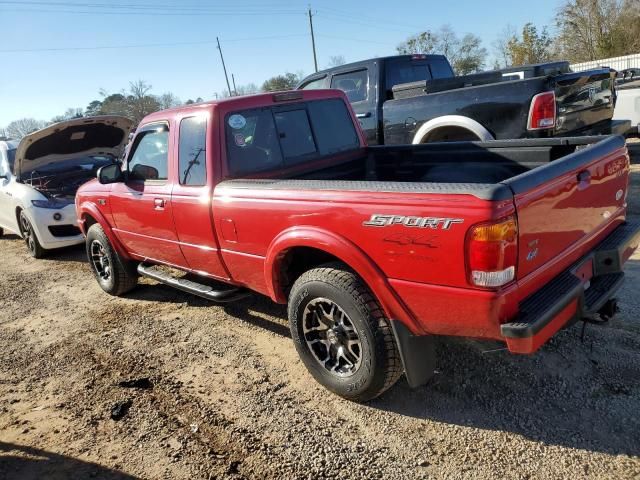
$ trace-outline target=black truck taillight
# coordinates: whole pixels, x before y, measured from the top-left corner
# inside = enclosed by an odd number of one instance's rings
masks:
[[[554,128],[556,124],[556,102],[555,93],[551,91],[538,94],[533,97],[530,108],[527,129],[530,130],[537,130]]]

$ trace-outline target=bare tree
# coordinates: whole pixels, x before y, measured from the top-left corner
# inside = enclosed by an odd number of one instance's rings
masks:
[[[517,36],[515,27],[511,25],[507,25],[498,36],[492,45],[496,59],[496,69],[511,66],[511,59],[508,47],[510,40]]]
[[[182,103],[179,98],[174,95],[173,93],[169,92],[165,92],[158,97],[158,101],[161,109],[167,109],[175,107],[181,105]]]
[[[539,31],[535,25],[528,23],[523,26],[521,35],[515,35],[508,40],[506,47],[506,53],[508,57],[508,61],[510,65],[534,64],[548,61],[553,58],[553,53],[552,49],[553,39],[549,34],[545,26]]]
[[[160,103],[156,97],[150,94],[152,86],[143,80],[139,80],[134,82],[130,82],[129,93],[127,97],[127,101],[129,108],[129,116],[137,122],[139,122],[147,115],[161,109]]]
[[[483,67],[487,56],[487,51],[482,45],[481,39],[473,34],[466,34],[460,39],[449,25],[444,25],[437,32],[425,31],[411,37],[397,47],[398,53],[403,54],[421,53],[428,54],[441,54],[447,57],[456,73],[462,75],[478,71]]]
[[[640,0],[566,0],[556,18],[556,22],[559,30],[558,41],[563,56],[575,62],[592,60],[635,53],[640,49]]]
[[[47,124],[47,122],[38,120],[31,118],[25,118],[13,121],[6,126],[6,136],[13,139],[18,140],[22,139],[25,136],[33,132],[44,128]]]
[[[72,119],[81,118],[85,115],[82,108],[68,108],[65,113],[52,118],[51,123],[56,123]]]
[[[343,65],[346,63],[345,57],[342,55],[337,55],[335,56],[331,56],[328,63],[326,68],[330,68]]]

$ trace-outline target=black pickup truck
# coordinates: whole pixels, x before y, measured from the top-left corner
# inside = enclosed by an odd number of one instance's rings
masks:
[[[456,77],[447,57],[440,55],[403,55],[377,58],[344,65],[318,72],[304,79],[297,89],[338,88],[346,93],[363,127],[369,144],[401,144],[446,141],[539,138],[562,136],[610,134],[623,134],[629,127],[629,122],[612,120],[616,99],[615,72],[605,67],[577,73],[571,72],[568,61],[522,66]]]

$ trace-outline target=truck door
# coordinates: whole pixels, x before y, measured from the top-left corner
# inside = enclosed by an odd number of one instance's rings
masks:
[[[347,96],[365,134],[366,140],[368,145],[375,145],[379,143],[378,134],[377,89],[373,81],[369,81],[372,77],[372,73],[369,68],[363,67],[357,69],[336,73],[332,75],[330,87],[343,90]]]
[[[171,146],[168,122],[156,122],[139,128],[127,158],[128,179],[124,182],[113,184],[110,199],[116,234],[129,252],[148,259],[183,267],[187,265],[178,243],[172,212],[171,196],[172,184],[169,177],[169,150]]]
[[[207,134],[208,115],[200,114],[196,116],[188,114],[184,117],[177,120],[178,134],[174,149],[174,158],[177,158],[177,182],[174,181],[171,199],[175,224],[181,250],[191,269],[209,274],[222,279],[228,279],[229,275],[223,263],[212,217],[212,199],[214,162],[218,149],[214,147],[217,137]]]

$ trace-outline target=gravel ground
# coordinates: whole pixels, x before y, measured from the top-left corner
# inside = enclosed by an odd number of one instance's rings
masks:
[[[628,279],[620,295],[622,313],[604,327],[588,326],[582,342],[580,324],[560,333],[534,357],[512,356],[495,344],[444,338],[439,341],[439,372],[429,385],[412,391],[403,380],[378,400],[365,405],[350,403],[329,393],[316,384],[299,361],[289,337],[285,309],[258,295],[228,307],[213,306],[205,301],[146,281],[124,299],[104,295],[91,275],[81,248],[69,249],[39,261],[29,258],[17,236],[0,239],[0,340],[0,478],[22,479],[235,478],[525,478],[640,478],[640,253],[636,253],[627,267]],[[640,172],[634,164],[636,185],[629,201],[638,214]],[[137,389],[120,383],[140,379]],[[125,406],[119,412],[111,412],[117,403]],[[111,418],[112,413],[123,415],[118,421]]]

